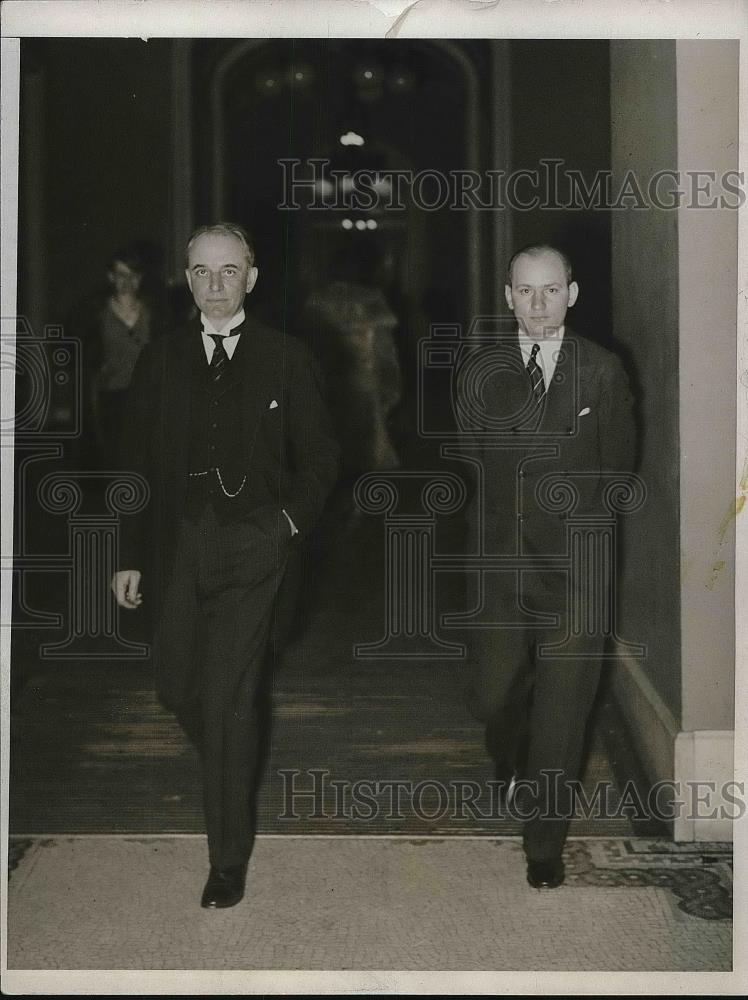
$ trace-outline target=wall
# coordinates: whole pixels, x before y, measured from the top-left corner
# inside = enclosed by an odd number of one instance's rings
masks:
[[[596,173],[610,168],[609,42],[596,40],[516,40],[509,43],[511,70],[512,169],[541,170],[541,159],[561,159],[560,175],[569,170],[581,171],[588,185]],[[611,337],[610,254],[610,213],[594,209],[566,208],[545,208],[512,212],[512,251],[531,242],[551,242],[565,247],[571,256],[580,288],[579,299],[570,316],[571,323],[594,339],[606,343]],[[560,205],[568,202],[569,188],[561,181],[557,194]],[[519,187],[520,198],[530,197],[529,187]]]
[[[629,641],[645,643],[648,656],[636,665],[669,716],[668,725],[678,724],[681,712],[680,627],[678,372],[678,211],[615,211],[612,224],[612,254],[614,334],[635,357],[641,433],[639,473],[647,487],[647,504],[624,525],[625,540],[623,578],[621,585],[621,635]],[[642,184],[658,170],[677,167],[676,52],[672,41],[612,42],[611,47],[611,148],[614,191],[619,188],[627,170],[633,170]]]
[[[613,222],[613,299],[616,336],[630,347],[639,369],[643,434],[641,472],[649,497],[626,541],[623,592],[623,634],[647,644],[647,659],[627,662],[616,673],[617,689],[652,777],[721,782],[731,779],[734,717],[734,556],[736,265],[737,213],[730,209],[682,206],[678,209],[616,212]],[[644,185],[657,169],[677,170],[681,189],[688,191],[688,170],[713,170],[719,175],[737,165],[737,44],[729,42],[636,41],[611,43],[612,164],[617,180],[630,168]],[[729,821],[682,817],[674,825],[676,839],[727,839],[732,831]]]
[[[22,41],[22,59],[32,59],[35,67],[43,70],[45,99],[43,117],[35,126],[45,134],[43,171],[46,212],[43,246],[31,247],[27,257],[44,257],[47,292],[47,322],[61,322],[72,305],[103,279],[106,260],[120,245],[134,239],[150,241],[164,247],[167,241],[170,212],[170,40],[152,40],[60,38]],[[23,248],[35,235],[22,226],[18,241]],[[28,280],[20,287],[34,287]]]
[[[731,209],[692,207],[679,210],[680,260],[681,479],[684,486],[681,503],[683,687],[682,728],[687,731],[733,729],[734,712],[734,589],[735,415],[736,400],[735,371],[737,279],[737,212]],[[678,126],[678,161],[681,171],[712,170],[718,174],[737,169],[738,101],[738,42],[677,42]]]

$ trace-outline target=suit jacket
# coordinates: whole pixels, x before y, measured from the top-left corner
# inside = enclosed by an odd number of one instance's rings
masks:
[[[532,556],[564,553],[566,546],[566,517],[607,514],[602,494],[609,479],[604,473],[626,473],[633,469],[635,442],[632,393],[622,364],[615,354],[566,328],[555,373],[539,407],[535,407],[516,335],[502,341],[509,364],[494,365],[496,372],[486,383],[483,398],[487,413],[500,418],[500,427],[489,437],[475,435],[484,478],[484,543],[486,552]],[[471,504],[471,530],[474,549],[478,547],[478,484]],[[564,585],[559,575],[553,573],[553,582],[545,581],[551,588]]]
[[[256,506],[287,510],[302,537],[312,529],[336,480],[338,449],[332,434],[322,394],[318,367],[307,349],[296,340],[272,330],[248,316],[231,362],[232,369],[242,365],[243,389],[241,426],[236,429],[235,445],[247,475],[246,488],[251,491]],[[147,507],[121,520],[119,568],[142,569],[150,552],[155,552],[161,587],[167,582],[175,550],[177,528],[185,511],[189,466],[190,390],[195,366],[207,366],[199,318],[183,330],[166,335],[146,347],[138,360],[129,392],[119,462],[121,469],[141,474],[151,490]]]

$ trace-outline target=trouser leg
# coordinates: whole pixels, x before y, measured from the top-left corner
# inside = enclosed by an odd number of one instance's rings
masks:
[[[601,672],[602,638],[582,636],[566,644],[566,658],[553,658],[536,655],[532,701],[529,720],[529,738],[526,777],[532,783],[537,782],[538,796],[532,796],[532,806],[537,807],[537,816],[524,824],[523,839],[526,855],[533,860],[546,860],[560,855],[567,834],[574,801],[571,784],[579,779],[586,726],[595,698]]]
[[[227,663],[227,645],[232,638],[213,630],[204,654],[201,699],[203,740],[202,747],[204,806],[211,864],[221,867],[242,863],[249,857],[253,836],[251,819],[252,797],[257,778],[256,771],[259,743],[259,715],[256,703],[274,594],[265,587],[265,593],[252,593],[253,608],[243,621],[232,613],[232,607],[240,614],[245,601],[231,602],[226,594],[222,599],[223,612],[229,628],[244,633],[236,636],[236,649],[230,654],[241,658],[245,666],[233,683],[223,687],[218,676]],[[248,620],[260,603],[265,604],[265,614],[250,624]]]
[[[200,701],[202,712],[202,755],[205,815],[211,865],[221,868],[246,862],[251,851],[253,836],[252,812],[259,750],[259,717],[257,698],[276,593],[283,568],[284,555],[274,551],[258,528],[244,523],[222,526],[209,522],[206,534],[206,562],[201,578],[201,612],[205,643],[202,651],[200,675]]]
[[[525,627],[505,624],[488,626],[474,630],[469,643],[471,666],[467,694],[468,707],[475,717],[486,723],[486,747],[490,755],[498,762],[513,764],[517,762],[518,748],[527,726],[528,701],[532,682],[532,633]],[[488,588],[485,598],[487,604],[497,609],[498,616],[509,620],[518,616],[513,595],[506,590],[494,592]]]
[[[201,729],[197,680],[200,658],[201,626],[197,584],[202,535],[200,524],[183,521],[178,533],[173,571],[162,598],[153,651],[154,681],[156,690],[163,703],[174,712],[190,740],[199,748]]]
[[[527,735],[527,759],[522,776],[539,791],[535,796],[520,794],[515,802],[518,815],[536,812],[537,816],[524,824],[523,839],[528,859],[546,860],[560,855],[568,828],[572,802],[569,783],[578,779],[586,725],[599,682],[604,636],[596,634],[601,623],[591,620],[587,613],[588,583],[586,577],[575,582],[575,608],[582,609],[578,618],[592,634],[571,635],[570,616],[566,606],[566,579],[561,578],[547,586],[532,580],[530,597],[523,599],[522,608],[533,613],[558,615],[560,623],[556,629],[543,628],[495,626],[478,630],[472,644],[473,671],[468,703],[475,716],[486,721],[488,750],[499,760],[516,764],[519,740]],[[506,620],[517,616],[519,605],[516,593],[497,590],[486,598]],[[563,658],[537,654],[541,644],[565,641]],[[607,598],[607,584],[603,583],[603,603]]]

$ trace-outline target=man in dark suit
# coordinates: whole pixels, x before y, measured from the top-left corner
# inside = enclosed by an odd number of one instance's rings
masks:
[[[121,608],[141,605],[140,582],[148,551],[156,551],[152,581],[144,580],[145,596],[158,607],[154,659],[156,689],[163,702],[173,710],[201,754],[210,872],[202,897],[203,907],[229,907],[241,900],[253,838],[252,800],[259,750],[258,684],[270,634],[273,605],[291,547],[312,528],[337,477],[337,447],[332,437],[314,362],[299,342],[268,329],[245,315],[243,304],[259,275],[247,234],[237,225],[222,223],[198,229],[188,242],[186,278],[200,315],[186,330],[166,336],[144,349],[136,367],[127,404],[121,459],[123,467],[141,474],[151,490],[148,509],[123,521],[119,562],[112,586]]]
[[[572,798],[569,783],[578,777],[585,727],[598,685],[605,637],[610,634],[612,553],[597,561],[591,554],[601,524],[611,518],[603,494],[614,475],[632,469],[635,438],[631,392],[622,365],[613,353],[567,329],[564,318],[580,293],[567,257],[555,247],[534,244],[516,253],[510,264],[504,295],[518,327],[486,361],[490,375],[484,382],[485,425],[490,432],[477,439],[478,477],[472,511],[473,529],[481,531],[484,553],[520,558],[523,568],[484,573],[483,626],[473,633],[470,707],[487,725],[487,745],[497,764],[497,777],[509,786],[509,804],[522,820],[528,880],[534,887],[556,887],[564,881],[562,855]],[[584,546],[569,553],[568,531],[574,522],[586,531]]]

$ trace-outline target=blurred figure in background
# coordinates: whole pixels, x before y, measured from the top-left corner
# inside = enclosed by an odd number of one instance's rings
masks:
[[[390,432],[390,418],[402,396],[402,377],[395,337],[399,322],[388,301],[382,286],[379,255],[347,250],[334,259],[330,281],[309,295],[304,307],[301,328],[320,359],[326,378],[328,403],[336,437],[341,448],[341,489],[349,494],[353,483],[363,472],[398,468],[400,460]]]
[[[337,435],[343,451],[343,475],[350,479],[368,470],[396,468],[399,462],[387,425],[388,417],[400,398],[401,388],[400,370],[393,335],[397,320],[379,289],[337,280],[313,293],[307,303],[306,310],[312,324],[319,331],[317,344],[327,372],[331,410]]]
[[[124,400],[136,362],[144,346],[152,339],[161,322],[155,296],[147,290],[145,257],[140,247],[134,245],[115,251],[107,265],[107,290],[94,295],[81,307],[72,321],[72,333],[82,338],[85,364],[87,395],[84,403],[88,417],[88,435],[86,463],[101,469],[108,467],[118,442],[124,414]]]
[[[391,418],[402,396],[402,374],[396,342],[399,320],[388,301],[383,271],[384,257],[378,248],[351,247],[347,244],[333,255],[327,274],[318,272],[309,283],[313,290],[299,298],[304,303],[295,325],[295,333],[315,352],[324,374],[325,398],[332,423],[333,434],[340,450],[339,478],[319,525],[312,535],[292,553],[276,604],[276,643],[280,646],[303,633],[320,590],[320,565],[332,577],[349,572],[336,560],[353,558],[359,548],[351,545],[352,535],[360,524],[360,513],[355,504],[353,490],[356,479],[365,472],[398,468],[401,460],[391,433]],[[336,548],[342,530],[346,535],[346,546]]]

